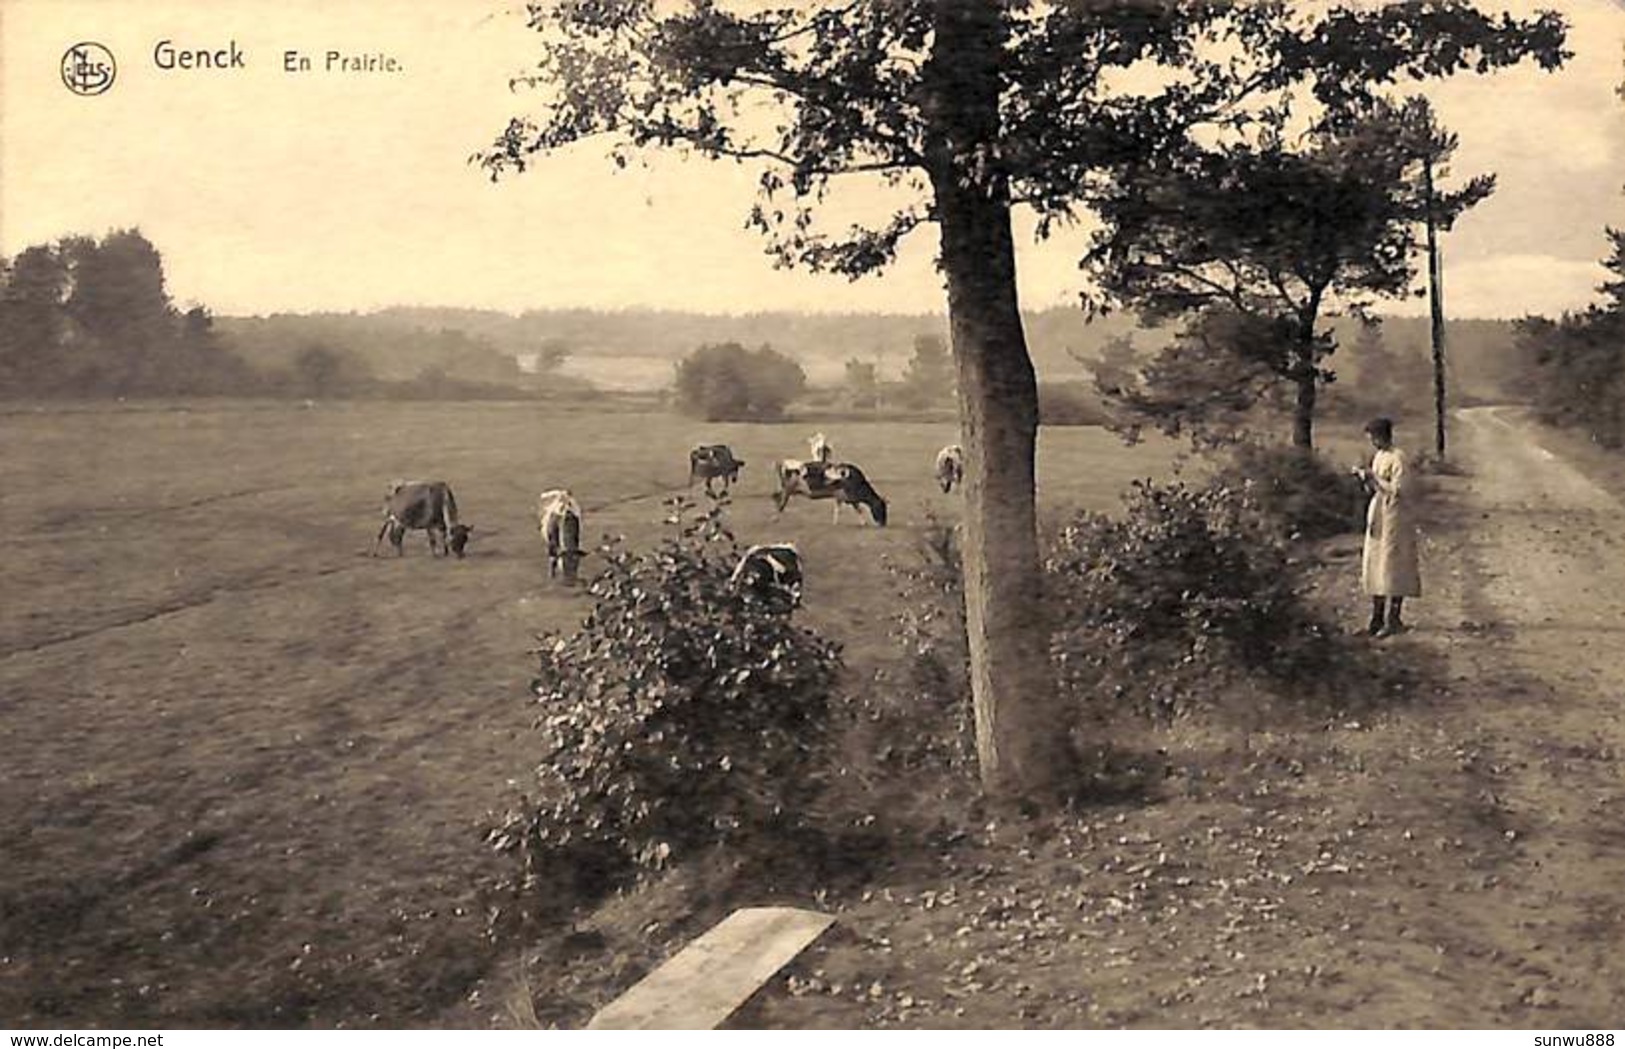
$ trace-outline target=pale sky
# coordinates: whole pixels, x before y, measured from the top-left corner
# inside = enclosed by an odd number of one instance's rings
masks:
[[[742,221],[754,198],[755,171],[729,164],[656,158],[651,169],[615,173],[597,142],[539,160],[529,172],[493,185],[465,161],[530,101],[506,87],[536,51],[516,3],[270,0],[0,0],[0,254],[64,236],[138,225],[162,251],[174,300],[204,303],[220,314],[369,309],[400,304],[526,309],[646,306],[703,311],[938,311],[944,304],[931,228],[916,232],[887,276],[860,281],[776,271]],[[1625,106],[1614,92],[1625,75],[1625,6],[1616,0],[1552,0],[1571,19],[1573,60],[1555,76],[1524,69],[1491,77],[1464,77],[1430,90],[1444,123],[1461,135],[1457,172],[1497,171],[1499,191],[1445,239],[1448,311],[1455,316],[1516,316],[1583,306],[1602,277],[1603,225],[1625,226]],[[1036,246],[1020,222],[1021,299],[1029,309],[1074,301],[1080,288],[1078,233]],[[75,96],[60,80],[63,53],[82,39],[107,45],[120,67],[112,88],[94,97]],[[159,71],[153,48],[167,38],[180,48],[239,48],[246,69]],[[320,72],[327,51],[394,56],[399,74]],[[286,74],[282,55],[291,48],[311,56],[316,72]],[[842,203],[858,213],[881,198],[858,188]],[[1537,4],[1510,0],[1497,6],[1526,12]]]

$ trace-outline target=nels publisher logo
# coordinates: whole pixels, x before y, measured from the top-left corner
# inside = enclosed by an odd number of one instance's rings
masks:
[[[103,93],[113,84],[117,70],[116,63],[110,50],[101,44],[93,42],[81,42],[72,46],[64,53],[61,64],[61,78],[68,89],[79,95],[91,96]]]

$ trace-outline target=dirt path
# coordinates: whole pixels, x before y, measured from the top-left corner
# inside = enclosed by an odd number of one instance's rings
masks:
[[[1463,917],[1469,929],[1476,923],[1529,978],[1522,1001],[1578,1023],[1621,1023],[1625,967],[1618,945],[1625,940],[1625,793],[1620,761],[1625,752],[1625,644],[1625,506],[1542,445],[1539,431],[1512,408],[1479,408],[1457,413],[1456,451],[1472,472],[1458,501],[1461,527],[1452,532],[1465,584],[1455,596],[1474,639],[1448,647],[1454,672],[1467,680],[1465,717],[1487,751],[1498,755],[1484,801],[1502,812],[1516,852],[1492,899]]]

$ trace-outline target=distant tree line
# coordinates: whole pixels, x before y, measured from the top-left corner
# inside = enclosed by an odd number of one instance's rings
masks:
[[[560,339],[545,339],[510,352],[500,349],[484,336],[473,335],[461,329],[401,323],[396,311],[381,314],[321,313],[222,318],[219,327],[234,349],[256,368],[270,372],[291,368],[296,354],[310,346],[338,348],[375,379],[391,382],[447,376],[466,381],[516,385],[524,380],[517,358],[528,355],[540,374],[555,371],[570,355],[570,346]]]
[[[587,384],[552,375],[570,353],[568,344],[556,338],[533,346],[537,379],[523,375],[516,359],[485,340],[454,329],[427,330],[351,314],[284,315],[217,320],[206,306],[176,307],[167,293],[161,253],[138,229],[126,229],[98,238],[78,235],[27,248],[11,259],[0,259],[0,396],[73,397],[143,396],[372,397],[427,399],[472,399],[521,396],[536,392],[585,392]]]

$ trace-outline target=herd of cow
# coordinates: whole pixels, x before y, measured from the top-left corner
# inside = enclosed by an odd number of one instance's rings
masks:
[[[474,526],[460,522],[454,494],[447,482],[396,480],[390,485],[384,504],[384,519],[371,552],[375,557],[386,535],[399,557],[407,530],[426,531],[432,555],[463,557]],[[865,509],[877,526],[887,524],[887,504],[856,464],[835,461],[832,448],[822,432],[809,439],[810,460],[784,459],[775,464],[776,485],[775,506],[782,513],[792,496],[832,500],[837,523],[842,505]],[[547,550],[549,575],[574,583],[584,551],[581,547],[583,510],[570,491],[558,488],[541,493],[537,502],[537,524]],[[802,580],[800,556],[793,543],[755,544],[746,550],[733,572],[733,582],[788,594],[792,604],[799,604]],[[689,488],[702,479],[708,493],[715,493],[714,483],[720,481],[724,493],[736,482],[745,463],[725,444],[698,445],[690,452]],[[934,464],[936,480],[945,494],[963,481],[963,451],[955,443],[940,450]]]

